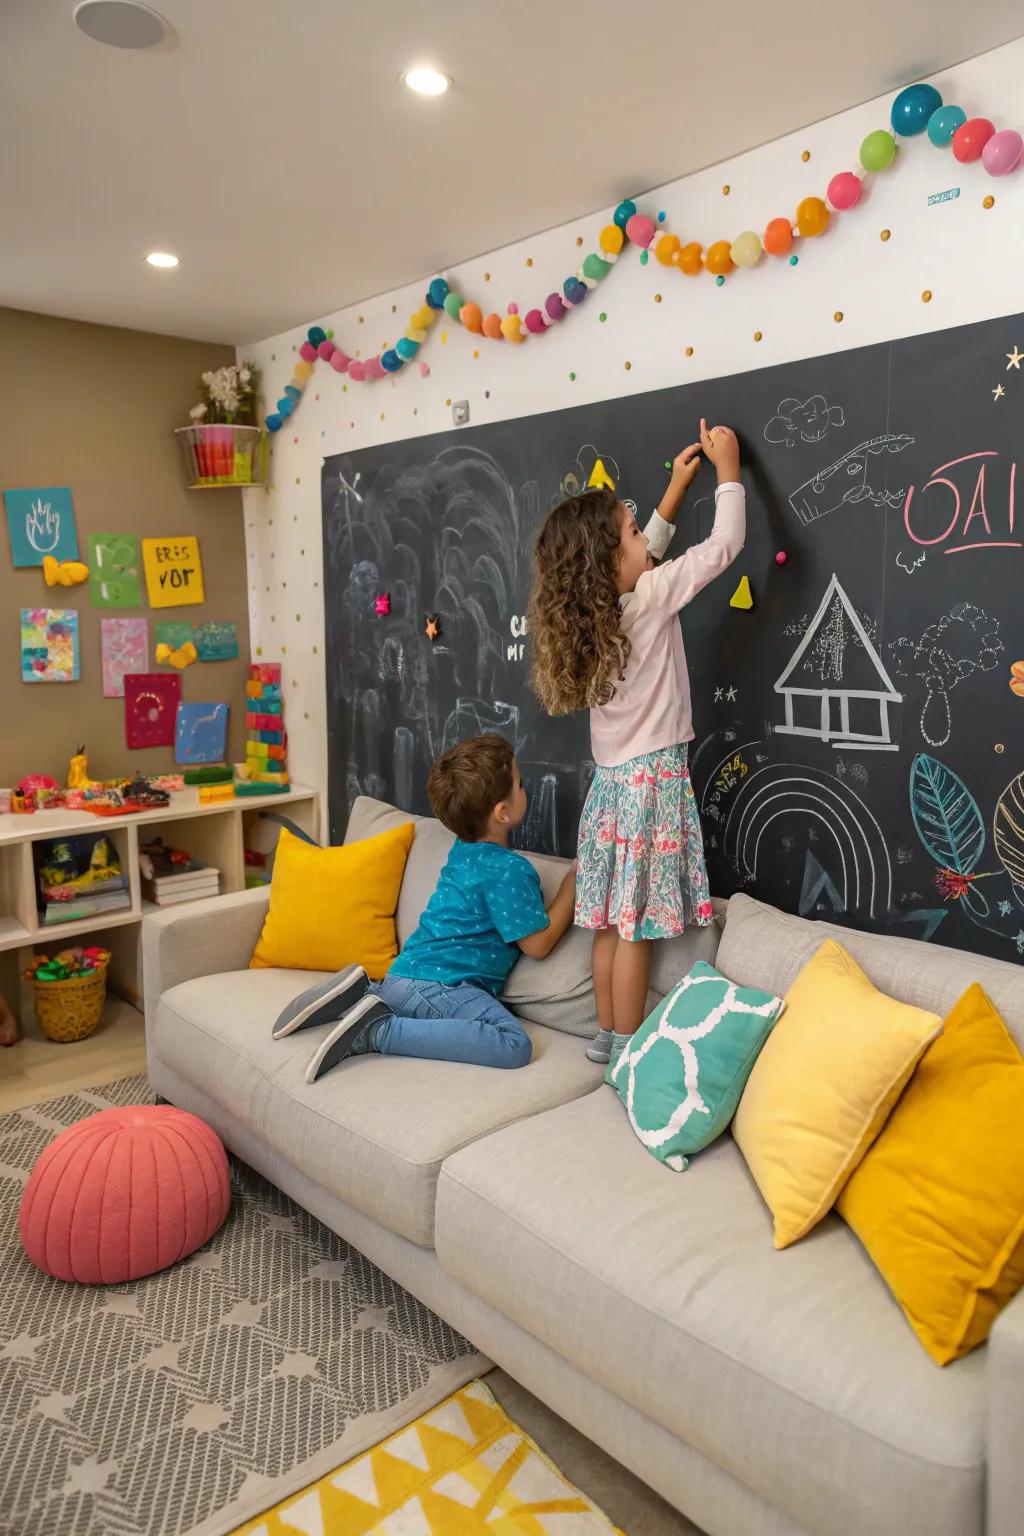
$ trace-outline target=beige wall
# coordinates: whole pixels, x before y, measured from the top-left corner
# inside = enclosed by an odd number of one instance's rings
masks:
[[[87,586],[46,588],[40,568],[13,569],[5,515],[0,511],[0,785],[11,786],[27,773],[47,773],[64,782],[68,757],[84,740],[93,777],[174,770],[173,747],[130,753],[125,744],[123,700],[102,698],[100,620],[103,615],[146,616],[152,665],[156,621],[232,620],[238,625],[240,656],[236,662],[197,663],[182,673],[182,699],[230,703],[229,753],[232,761],[243,756],[245,679],[249,653],[242,496],[233,488],[187,492],[172,429],[187,422],[201,371],[235,360],[227,347],[68,321],[0,308],[0,488],[67,485],[72,489],[81,557],[87,559],[89,532],[129,532],[139,537],[196,534],[200,542],[206,601],[202,606],[155,610],[145,603],[138,609],[95,609]],[[20,608],[32,606],[70,607],[79,610],[81,681],[71,684],[23,684],[20,679]]]

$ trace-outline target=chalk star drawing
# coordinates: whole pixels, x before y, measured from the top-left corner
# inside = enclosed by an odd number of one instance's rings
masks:
[[[763,437],[769,443],[783,443],[788,447],[794,446],[798,438],[807,443],[819,442],[833,427],[842,427],[845,423],[843,408],[839,406],[829,406],[824,397],[818,393],[801,402],[794,398],[782,399],[777,408],[777,414],[765,425]]]
[[[898,508],[903,506],[905,487],[890,491],[887,486],[888,456],[897,454],[913,444],[915,439],[909,435],[886,432],[861,443],[799,486],[787,499],[802,525],[806,526],[844,505],[864,503],[875,507]]]
[[[735,702],[737,699],[737,690],[735,686],[731,686],[727,689],[726,696],[726,700],[729,702]]]
[[[1014,940],[1018,954],[1024,955],[1024,930],[1019,930]]]
[[[888,717],[889,704],[902,702],[903,695],[896,691],[862,621],[834,574],[819,606],[795,652],[774,687],[785,700],[785,723],[776,725],[777,733],[815,737],[837,749],[852,747],[867,750],[898,750],[898,744],[892,741]],[[794,676],[808,671],[820,686],[802,686]]]
[[[937,621],[926,627],[917,641],[901,636],[890,644],[895,668],[899,676],[916,676],[922,679],[926,691],[920,719],[921,736],[931,746],[943,746],[949,741],[952,727],[949,695],[954,687],[977,671],[986,672],[996,667],[1004,647],[999,635],[999,623],[974,604],[958,603]]]
[[[441,631],[440,621],[437,615],[427,617],[425,628],[425,634],[432,642],[439,638]]]
[[[1000,382],[992,391],[993,398],[996,402],[1005,395],[1005,391],[1004,386]]]
[[[1013,368],[1019,371],[1022,360],[1024,360],[1024,352],[1021,352],[1015,344],[1012,353],[1005,354],[1008,360],[1006,372]]]
[[[1004,899],[998,903],[998,907],[999,915],[1004,916],[1009,916],[1012,912],[1012,903]]]
[[[722,702],[724,695],[724,689],[721,687],[716,687],[714,694],[714,702]]]

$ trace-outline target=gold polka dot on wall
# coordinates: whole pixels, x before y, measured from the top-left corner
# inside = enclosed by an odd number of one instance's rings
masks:
[[[318,653],[318,647],[315,643],[312,648],[313,655]]]
[[[480,354],[478,349],[474,349],[473,354],[472,352],[473,359],[478,359]]]
[[[662,296],[659,292],[653,295],[655,303],[662,303]]]
[[[282,644],[280,648],[283,655],[287,650],[286,644]]]
[[[694,355],[694,348],[691,346],[687,346],[685,349],[685,356],[690,357]]]
[[[262,656],[262,647],[256,647],[256,656]]]
[[[491,275],[488,271],[483,274],[483,280],[488,283],[491,279]]]
[[[450,397],[445,400],[446,407],[451,407],[452,402]]]
[[[927,289],[922,292],[921,296],[922,302],[929,303],[933,296],[932,291]]]
[[[993,195],[989,194],[983,198],[982,206],[986,209],[991,209],[995,203],[995,199]]]
[[[382,412],[380,412],[380,420],[383,421],[385,420],[385,414],[382,410]]]
[[[393,304],[391,308],[391,312],[394,313],[392,314],[397,313],[397,305]]]
[[[304,711],[304,718],[308,720],[309,719],[309,715],[308,711]]]
[[[359,325],[364,323],[364,318],[361,314],[358,317],[358,321]]]
[[[753,334],[753,338],[754,342],[760,342],[763,338],[763,333],[760,331],[755,331]]]
[[[631,371],[631,361],[626,360],[624,364],[625,371]]]
[[[528,268],[532,268],[533,264],[533,257],[527,257],[525,264]]]
[[[730,194],[731,189],[729,184],[724,184],[722,187],[722,195],[725,196],[731,195]]]
[[[996,743],[994,746],[994,751],[998,754],[1002,754],[1005,749],[1003,743]]]
[[[844,315],[842,311],[837,310],[834,314],[833,318],[836,323],[840,323],[844,320]]]
[[[811,152],[805,149],[801,155],[801,160],[806,163],[810,160],[811,156]]]
[[[887,242],[891,237],[891,232],[888,228],[884,228],[880,233],[880,238],[882,242]]]
[[[488,389],[489,390],[485,390],[485,399],[489,399],[490,397],[490,390]]]
[[[576,236],[576,246],[578,247],[582,246],[583,242],[583,238],[580,236]]]

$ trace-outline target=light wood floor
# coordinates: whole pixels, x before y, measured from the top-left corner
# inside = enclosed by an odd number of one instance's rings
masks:
[[[28,1033],[15,1045],[0,1049],[0,1113],[145,1071],[144,1024],[142,1014],[117,996],[108,996],[102,1020],[94,1034],[83,1041],[70,1043],[54,1043],[38,1033]]]

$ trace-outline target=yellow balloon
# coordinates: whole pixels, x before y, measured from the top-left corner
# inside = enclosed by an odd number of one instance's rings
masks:
[[[427,333],[426,329],[416,327],[411,324],[405,333],[406,338],[411,341],[421,344],[427,340]]]
[[[622,249],[624,241],[623,230],[617,225],[613,223],[606,226],[600,233],[599,242],[602,250],[610,254],[617,255]]]
[[[804,237],[819,237],[828,227],[830,216],[828,209],[823,200],[817,197],[809,197],[802,200],[797,209],[797,225],[800,235]]]
[[[300,359],[294,366],[294,372],[297,379],[304,380],[308,378],[312,373],[312,365],[304,359]]]
[[[525,340],[521,328],[522,323],[519,313],[506,315],[501,321],[501,331],[506,340],[515,343],[520,343]]]
[[[418,329],[428,329],[433,325],[437,313],[429,305],[423,304],[410,318],[409,325]]]
[[[737,266],[749,268],[756,266],[762,252],[762,242],[756,232],[747,230],[736,237],[731,246],[730,253],[732,260]]]
[[[681,247],[681,243],[678,237],[673,234],[665,234],[659,236],[654,245],[654,253],[658,262],[666,266],[674,264]]]

